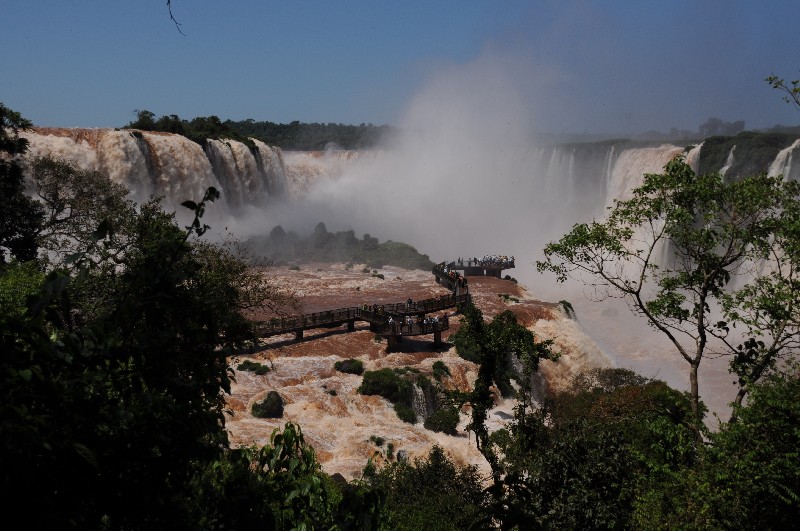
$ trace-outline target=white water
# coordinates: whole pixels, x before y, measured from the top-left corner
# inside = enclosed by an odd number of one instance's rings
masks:
[[[773,176],[782,175],[789,180],[800,180],[800,159],[800,143],[800,139],[797,139],[792,145],[780,151],[771,165],[768,170],[768,175]]]
[[[288,188],[285,166],[280,150],[255,140],[253,150],[241,142],[208,140],[206,151],[198,144],[180,135],[109,129],[35,129],[21,134],[29,141],[28,159],[45,156],[67,160],[84,170],[101,172],[130,190],[132,200],[142,203],[152,195],[162,196],[165,208],[182,212],[178,207],[184,200],[200,200],[207,188],[212,186],[221,191],[222,201],[207,210],[208,219],[218,224],[248,210],[265,208],[269,204],[284,197]]]

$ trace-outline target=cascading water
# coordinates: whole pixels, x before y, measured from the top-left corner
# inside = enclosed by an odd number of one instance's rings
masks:
[[[665,165],[677,155],[682,152],[684,148],[666,144],[659,147],[649,148],[628,149],[621,152],[613,166],[608,181],[606,193],[606,206],[612,206],[614,200],[625,200],[631,198],[630,191],[642,184],[644,174],[655,174],[662,173]]]
[[[428,405],[425,392],[423,390],[417,383],[412,385],[412,408],[418,419],[423,420],[429,416]]]
[[[132,130],[88,129],[64,129],[38,128],[21,133],[29,141],[28,158],[48,156],[70,161],[81,169],[101,172],[128,188],[134,201],[141,202],[153,194],[164,196],[165,206],[172,209],[187,199],[198,200],[209,186],[220,188],[223,197],[222,208],[226,212],[234,213],[246,205],[264,207],[271,198],[284,198],[288,186],[281,151],[254,140],[254,150],[239,141],[207,140],[205,152],[200,145],[180,135]]]
[[[785,179],[798,181],[800,178],[800,165],[799,161],[794,160],[800,156],[800,138],[788,147],[780,151],[777,156],[768,169],[768,175],[772,176],[783,175]]]
[[[736,145],[734,145],[729,152],[725,162],[723,166],[719,171],[720,175],[725,175],[729,169],[733,166],[734,162],[734,154],[736,149]]]

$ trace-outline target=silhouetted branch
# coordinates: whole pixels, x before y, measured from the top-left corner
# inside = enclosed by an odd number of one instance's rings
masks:
[[[185,35],[180,28],[180,24],[175,18],[172,11],[171,6],[171,0],[167,0],[167,5],[170,17],[176,26],[177,30],[183,35]]]

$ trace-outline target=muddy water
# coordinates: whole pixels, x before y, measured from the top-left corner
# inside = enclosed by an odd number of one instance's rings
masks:
[[[307,441],[313,446],[325,471],[351,479],[359,477],[369,458],[380,463],[402,451],[411,458],[425,455],[433,445],[441,445],[457,463],[477,465],[483,473],[489,474],[488,466],[476,448],[474,439],[463,430],[469,419],[467,407],[462,412],[458,435],[452,436],[425,430],[421,419],[414,425],[400,421],[389,402],[381,397],[360,395],[357,391],[362,377],[338,372],[333,368],[336,361],[348,358],[359,358],[367,370],[389,367],[412,367],[430,376],[433,362],[441,360],[449,367],[452,376],[443,378],[442,385],[449,389],[469,390],[477,375],[476,366],[458,357],[446,338],[458,328],[458,314],[451,313],[451,330],[443,334],[444,345],[435,350],[430,336],[403,340],[398,352],[387,354],[385,341],[377,341],[364,322],[356,325],[356,331],[348,333],[345,328],[308,331],[300,343],[287,335],[267,339],[263,350],[245,358],[271,365],[274,369],[264,376],[238,370],[228,403],[233,413],[226,422],[233,446],[268,444],[272,431],[290,420],[300,425]],[[470,282],[474,300],[487,319],[506,309],[514,311],[520,321],[542,338],[553,338],[562,358],[556,363],[543,364],[544,385],[562,389],[579,370],[597,366],[609,366],[611,362],[558,305],[535,300],[524,287],[509,281],[491,278],[475,278]],[[303,311],[308,312],[362,304],[400,302],[410,297],[416,300],[446,294],[446,290],[436,284],[430,272],[387,267],[380,270],[384,280],[362,271],[363,266],[357,265],[349,269],[341,265],[309,264],[294,271],[284,268],[272,272],[302,295]],[[270,390],[277,390],[284,399],[285,410],[283,419],[256,419],[250,413],[252,404],[263,399]],[[501,428],[513,413],[514,401],[498,399],[487,423],[491,430]],[[498,294],[506,294],[520,301],[506,300]],[[373,442],[377,437],[384,440],[382,447]],[[234,368],[244,357],[231,361]]]

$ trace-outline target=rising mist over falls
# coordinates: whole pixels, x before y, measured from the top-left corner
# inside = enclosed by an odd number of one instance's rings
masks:
[[[660,173],[667,161],[686,149],[688,163],[699,169],[703,147],[668,145],[632,148],[627,142],[537,146],[530,141],[508,141],[491,130],[464,131],[457,135],[439,130],[404,135],[396,144],[372,151],[285,152],[254,139],[252,148],[239,141],[209,139],[203,147],[179,135],[127,130],[97,129],[39,129],[23,133],[30,143],[28,157],[51,156],[71,161],[82,169],[99,171],[131,190],[131,198],[140,203],[153,194],[164,195],[167,208],[175,208],[187,199],[198,200],[209,185],[222,191],[222,200],[208,210],[209,221],[228,226],[240,237],[267,233],[275,225],[305,233],[321,220],[334,230],[347,230],[410,243],[436,261],[486,253],[514,254],[518,259],[518,276],[527,282],[538,283],[530,268],[544,244],[564,233],[575,223],[602,216],[615,199],[625,199],[646,173]],[[800,139],[776,153],[768,169],[770,173],[800,179]],[[735,145],[727,156],[721,170],[732,166],[736,157]]]

